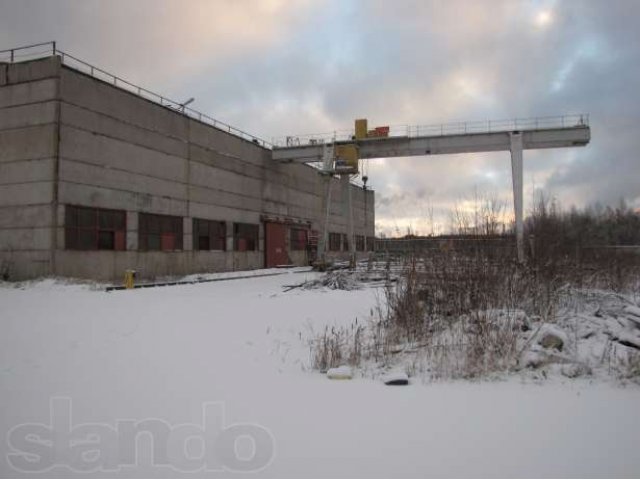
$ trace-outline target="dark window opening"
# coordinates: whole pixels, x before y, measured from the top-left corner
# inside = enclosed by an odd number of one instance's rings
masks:
[[[375,237],[367,237],[367,250],[370,251],[374,251],[375,249]]]
[[[126,250],[126,211],[116,210],[65,205],[65,248],[75,250]]]
[[[290,250],[295,251],[306,250],[307,244],[307,230],[295,228],[290,228]]]
[[[240,223],[234,223],[234,251],[253,251],[258,250],[259,225]]]
[[[331,233],[330,231],[329,236],[329,251],[340,251],[341,239],[341,234],[337,233]]]
[[[349,251],[349,242],[348,235],[346,234],[342,234],[342,250],[345,251]]]
[[[355,239],[356,247],[356,251],[364,251],[365,249],[365,237],[361,235],[356,235]]]
[[[226,250],[226,223],[223,221],[216,221],[200,219],[193,219],[193,246],[194,250]]]
[[[183,246],[183,218],[175,216],[139,213],[139,249],[145,251],[160,250],[165,251],[182,250]]]

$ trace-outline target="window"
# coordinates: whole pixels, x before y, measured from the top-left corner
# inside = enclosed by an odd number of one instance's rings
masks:
[[[307,231],[303,229],[291,228],[290,231],[290,250],[295,251],[306,250],[307,244]]]
[[[356,250],[359,251],[364,251],[365,249],[365,237],[361,235],[356,235],[355,240],[356,246]]]
[[[126,250],[126,215],[125,211],[65,205],[65,248],[76,250]]]
[[[367,237],[367,250],[370,251],[374,251],[375,247],[375,237]]]
[[[342,234],[342,250],[345,251],[349,251],[349,244],[348,235],[346,234]]]
[[[341,238],[341,234],[337,233],[331,233],[330,231],[329,236],[329,251],[338,251],[340,250]]]
[[[139,250],[157,250],[168,251],[177,250],[182,250],[183,246],[183,221],[181,217],[173,216],[139,213]]]
[[[215,221],[193,218],[193,250],[226,250],[226,225],[224,221]]]
[[[234,251],[253,251],[258,250],[259,225],[240,223],[234,223]]]

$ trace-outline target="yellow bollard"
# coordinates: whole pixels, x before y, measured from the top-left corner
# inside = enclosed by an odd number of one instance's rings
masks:
[[[126,289],[133,289],[134,287],[134,281],[136,273],[136,271],[134,270],[127,270],[125,271],[124,280],[124,285]]]

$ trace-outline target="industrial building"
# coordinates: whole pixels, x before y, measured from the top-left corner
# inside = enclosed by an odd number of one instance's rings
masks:
[[[374,192],[332,176],[324,178],[313,165],[275,161],[270,144],[115,77],[54,50],[50,56],[20,62],[13,57],[0,64],[0,278],[19,280],[51,275],[102,280],[121,279],[125,269],[135,269],[142,278],[271,267],[282,265],[308,265],[315,258],[319,232],[327,230],[327,258],[349,258],[349,221],[353,226],[352,246],[360,256],[372,247],[374,232]],[[331,182],[330,195],[326,196],[326,182]]]

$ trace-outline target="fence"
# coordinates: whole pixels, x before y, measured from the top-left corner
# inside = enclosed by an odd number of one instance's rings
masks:
[[[0,51],[0,62],[12,62],[31,60],[53,56],[58,56],[64,64],[76,70],[125,90],[165,107],[170,108],[189,117],[246,140],[265,148],[271,148],[271,144],[264,140],[188,107],[183,103],[176,101],[130,82],[82,60],[57,48],[56,42],[52,41],[14,48]]]
[[[389,127],[389,137],[410,137],[439,136],[488,133],[565,128],[585,127],[589,126],[589,114],[573,114],[569,115],[508,119],[450,123],[421,126],[397,125]],[[301,146],[319,144],[336,141],[350,141],[355,135],[355,130],[337,130],[333,132],[318,134],[306,134],[276,138],[272,139],[271,144],[276,147]]]

